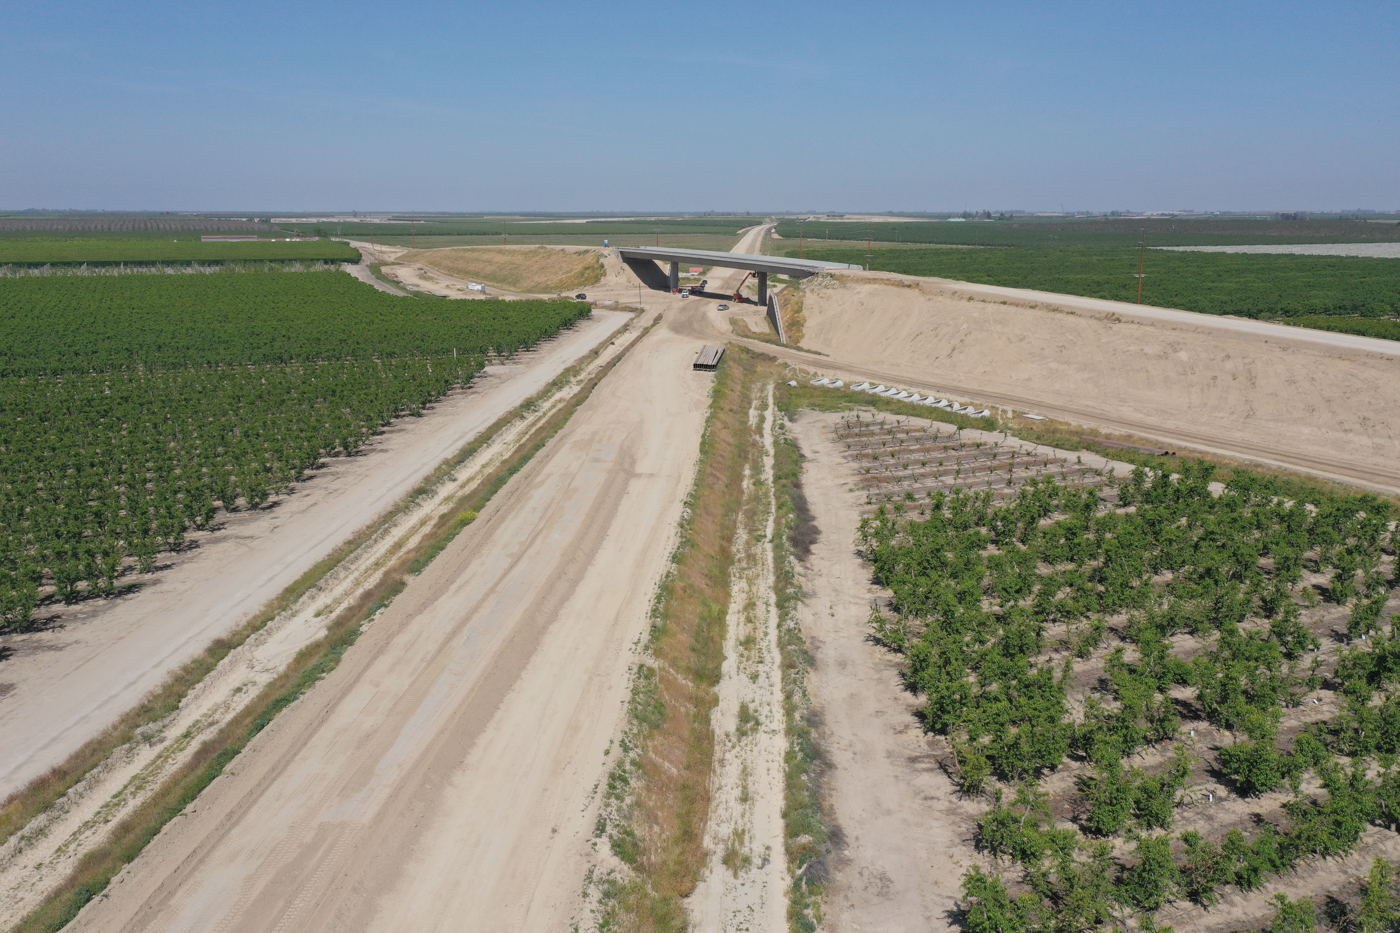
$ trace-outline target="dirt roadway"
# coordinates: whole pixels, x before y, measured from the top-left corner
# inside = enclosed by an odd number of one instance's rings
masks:
[[[711,377],[688,370],[695,344],[662,325],[619,365],[544,452],[512,481],[473,524],[375,620],[333,674],[274,721],[212,786],[78,917],[74,930],[424,930],[448,927],[478,930],[566,930],[577,899],[593,828],[590,803],[626,700],[630,647],[646,631],[649,600],[666,564],[696,458]]]
[[[268,510],[220,516],[221,532],[192,535],[199,547],[161,560],[174,566],[145,579],[146,587],[134,595],[64,608],[59,624],[42,631],[0,638],[0,680],[7,688],[0,697],[0,799],[60,762],[217,637],[238,626],[339,544],[377,516],[485,427],[544,387],[555,376],[631,318],[619,312],[598,311],[580,325],[508,365],[489,367],[485,377],[439,401],[423,418],[398,419],[357,457],[333,459]]]
[[[390,294],[404,297],[408,296],[408,292],[390,285],[380,280],[373,275],[367,263],[363,260],[359,263],[342,263],[341,268],[357,279],[373,287],[377,290]]]

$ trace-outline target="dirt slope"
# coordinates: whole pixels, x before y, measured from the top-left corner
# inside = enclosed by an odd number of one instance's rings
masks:
[[[593,824],[590,803],[626,700],[629,647],[646,631],[648,602],[665,565],[697,453],[711,377],[689,371],[694,342],[659,328],[613,372],[544,452],[513,480],[473,524],[377,618],[329,678],[273,722],[179,820],[175,820],[77,921],[76,930],[423,930],[453,926],[478,930],[566,929],[577,900]]]
[[[596,250],[572,250],[542,247],[471,247],[407,251],[396,259],[401,263],[420,264],[458,278],[463,278],[520,293],[547,294],[563,291],[572,291],[595,284],[603,275],[603,267]]]
[[[544,387],[552,378],[626,322],[627,314],[597,310],[591,318],[507,365],[492,366],[468,388],[448,394],[421,418],[400,418],[355,457],[333,459],[266,509],[219,516],[220,532],[191,535],[197,547],[161,560],[170,568],[142,580],[145,588],[131,595],[68,607],[42,631],[0,638],[0,749],[0,798],[45,772],[113,721],[213,640],[238,626],[344,540],[376,517],[482,429]]]
[[[1130,431],[1188,446],[1249,457],[1400,491],[1400,350],[1394,343],[1267,324],[1122,304],[874,273],[856,273],[814,278],[804,288],[805,346],[830,357],[820,364],[839,370],[841,364],[982,401]]]

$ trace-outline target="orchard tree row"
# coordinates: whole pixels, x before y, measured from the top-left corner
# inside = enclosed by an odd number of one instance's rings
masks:
[[[423,296],[410,301],[379,291],[339,270],[228,275],[155,275],[0,278],[0,377],[258,364],[514,353],[556,333],[591,311],[585,303],[571,301],[456,301]]]
[[[891,601],[871,616],[876,636],[906,657],[908,685],[922,697],[924,724],[948,740],[950,768],[963,793],[991,798],[977,841],[1005,869],[965,877],[971,927],[981,930],[1090,930],[1110,925],[1126,911],[1151,916],[1173,898],[1211,904],[1223,886],[1250,890],[1302,859],[1349,853],[1368,827],[1400,824],[1400,691],[1400,643],[1393,623],[1394,539],[1388,502],[1365,496],[1286,501],[1272,482],[1237,470],[1220,490],[1208,464],[1193,464],[1180,477],[1139,469],[1117,487],[1118,508],[1107,508],[1095,490],[1036,480],[1002,503],[988,493],[934,494],[925,502],[882,508],[861,524],[862,545]],[[1192,787],[1209,773],[1271,813],[1261,827],[1229,826],[1227,820],[1182,829],[1180,815]],[[1321,721],[1301,715],[1323,696],[1337,713]],[[1221,741],[1197,741],[1187,720]],[[1148,764],[1130,768],[1124,760],[1136,753]],[[1080,772],[1073,780],[1063,776],[1068,763]]]
[[[580,302],[452,302],[388,296],[337,272],[0,281],[0,356],[7,374],[0,377],[0,632],[29,628],[42,601],[113,594],[127,573],[152,571],[159,553],[180,548],[190,530],[208,528],[220,509],[257,508],[331,454],[352,454],[394,418],[413,414],[481,371],[488,353],[509,354],[558,333],[590,310]]]

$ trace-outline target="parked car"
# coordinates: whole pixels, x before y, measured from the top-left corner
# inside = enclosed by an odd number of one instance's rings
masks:
[[[718,311],[724,311],[729,310],[730,305],[721,303],[723,304],[718,305],[717,308]]]
[[[579,293],[575,295],[575,300],[587,300],[587,295],[584,293]]]

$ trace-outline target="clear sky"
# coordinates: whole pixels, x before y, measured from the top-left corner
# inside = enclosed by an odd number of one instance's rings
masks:
[[[733,211],[1040,210],[1266,210],[1400,209],[1400,2],[1384,2],[800,2],[299,2],[0,0],[0,207],[177,210]]]

